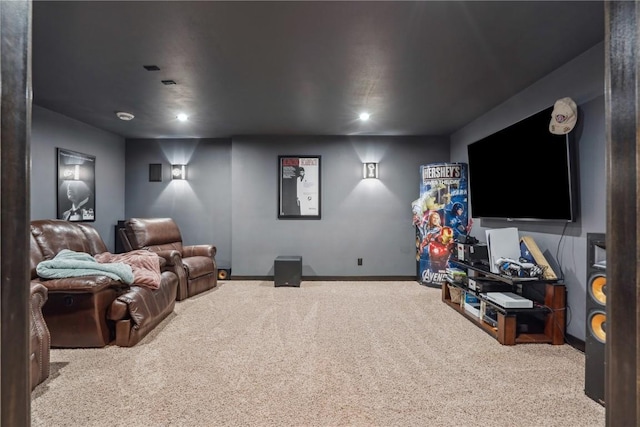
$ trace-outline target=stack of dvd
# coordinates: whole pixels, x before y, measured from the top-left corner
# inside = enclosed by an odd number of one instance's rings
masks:
[[[447,267],[446,270],[447,277],[453,282],[458,283],[464,283],[465,279],[466,279],[467,275],[465,271],[458,268],[452,267]]]

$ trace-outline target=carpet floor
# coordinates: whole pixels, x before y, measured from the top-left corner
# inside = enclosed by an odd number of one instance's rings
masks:
[[[98,349],[51,349],[51,376],[31,393],[31,426],[447,426],[584,427],[605,425],[605,409],[584,394],[585,355],[569,345],[527,344],[504,346],[441,301],[441,291],[411,281],[389,282],[304,281],[300,287],[273,287],[273,282],[228,280],[212,290],[176,304],[175,311],[137,345],[128,349],[113,345]]]

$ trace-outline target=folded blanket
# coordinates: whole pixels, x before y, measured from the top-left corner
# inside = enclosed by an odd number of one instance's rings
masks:
[[[95,255],[95,259],[99,262],[104,263],[124,263],[130,266],[132,270],[134,278],[133,283],[140,286],[144,286],[153,289],[159,289],[161,281],[160,258],[156,253],[146,250],[140,249],[121,254],[114,254],[107,252],[100,253]]]
[[[88,253],[71,251],[67,249],[62,249],[53,259],[40,262],[36,267],[36,271],[39,277],[52,279],[58,278],[88,276],[101,275],[109,277],[115,280],[119,280],[127,284],[131,284],[135,281],[131,266],[124,263],[100,263]]]

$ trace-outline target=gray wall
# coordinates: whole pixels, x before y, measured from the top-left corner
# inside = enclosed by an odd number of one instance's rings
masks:
[[[447,138],[405,137],[237,137],[232,140],[216,139],[188,140],[126,140],[126,217],[172,217],[178,222],[185,244],[212,243],[218,247],[217,261],[220,265],[232,267],[232,276],[267,276],[273,274],[273,260],[279,255],[298,254],[303,256],[303,274],[310,276],[415,276],[415,246],[410,203],[419,196],[419,164],[448,160],[449,146]],[[277,220],[277,158],[279,154],[313,154],[322,156],[322,220]],[[362,180],[362,161],[380,161],[381,180]],[[188,163],[188,181],[173,181],[169,180],[169,164],[181,162]],[[148,182],[148,163],[163,163],[163,182]],[[357,266],[356,258],[363,258],[363,266]]]
[[[97,229],[110,251],[114,249],[114,232],[113,225],[124,215],[125,187],[124,167],[125,163],[125,141],[122,137],[90,126],[43,108],[34,105],[31,134],[31,219],[47,219],[56,218],[57,212],[57,158],[56,147],[64,148],[96,156],[96,192],[95,196],[96,208],[96,221],[88,223]]]
[[[232,149],[232,246],[233,274],[255,276],[273,275],[273,260],[280,255],[302,255],[304,276],[416,276],[415,233],[411,220],[411,202],[419,197],[419,165],[448,160],[449,144],[446,138],[424,137],[403,137],[338,136],[334,137],[248,137],[234,138]],[[322,155],[321,172],[321,220],[277,220],[277,197],[278,155],[300,155]],[[379,161],[380,180],[362,180],[362,162]],[[363,266],[357,266],[357,258],[363,258]]]
[[[561,223],[488,221],[475,219],[472,235],[485,242],[485,229],[505,227],[517,227],[521,235],[532,236],[558,274],[562,271],[567,289],[568,312],[567,317],[567,333],[575,337],[585,340],[587,275],[586,270],[586,234],[590,232],[604,232],[606,228],[605,160],[604,73],[604,44],[600,43],[581,55],[458,131],[451,136],[451,161],[467,161],[466,145],[478,140],[532,114],[552,105],[555,100],[569,95],[578,105],[578,123],[573,130],[578,154],[580,212],[578,221],[566,225]],[[523,189],[523,196],[539,197],[544,204],[544,189]],[[471,190],[469,198],[474,198]]]
[[[126,141],[126,218],[137,217],[172,217],[181,229],[184,244],[214,244],[217,249],[216,259],[219,266],[229,267],[231,260],[231,145],[230,139],[157,139],[153,140],[131,139]],[[170,164],[187,164],[187,181],[170,179]],[[163,176],[162,182],[149,182],[149,166],[152,162],[162,164]]]

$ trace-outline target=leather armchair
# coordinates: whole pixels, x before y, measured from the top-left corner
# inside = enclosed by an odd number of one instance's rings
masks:
[[[47,300],[47,288],[42,284],[35,282],[30,282],[30,371],[31,391],[49,376],[50,370],[50,345],[51,341],[50,334],[42,313],[42,308]]]
[[[177,300],[182,300],[213,288],[217,286],[217,266],[215,258],[217,248],[213,245],[208,244],[190,245],[183,245],[181,233],[177,224],[172,218],[130,218],[123,223],[126,237],[125,247],[129,246],[133,249],[145,249],[153,251],[167,260],[167,264],[174,267],[174,272],[178,275],[179,281]]]

